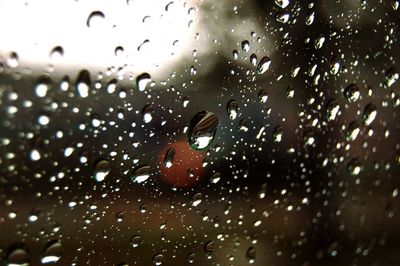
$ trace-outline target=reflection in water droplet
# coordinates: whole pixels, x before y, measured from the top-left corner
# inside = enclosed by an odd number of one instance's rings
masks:
[[[91,28],[99,26],[103,21],[105,18],[105,16],[103,12],[99,11],[94,11],[89,15],[87,20],[86,23],[87,27]]]
[[[217,128],[219,122],[217,117],[213,112],[203,111],[198,113],[191,119],[189,128],[188,133],[188,141],[192,148],[197,150],[201,150],[207,148],[212,142],[216,134]]]
[[[257,72],[258,74],[262,74],[266,72],[269,68],[271,63],[271,59],[267,56],[264,56],[259,62],[257,66]]]
[[[48,264],[57,263],[61,258],[63,254],[63,248],[60,241],[55,240],[48,243],[43,253],[43,255],[41,259],[41,263],[44,264]]]
[[[169,148],[166,153],[164,159],[164,166],[168,168],[170,168],[172,165],[174,160],[175,154],[175,148],[171,147],[173,148]]]
[[[5,265],[10,266],[26,266],[30,264],[30,256],[29,254],[23,246],[24,245],[17,245],[9,249],[6,259],[5,264]]]
[[[102,182],[108,175],[110,171],[110,165],[108,160],[102,159],[96,163],[95,168],[94,175],[94,179],[99,182]]]
[[[137,77],[136,81],[136,85],[139,91],[144,91],[146,88],[147,84],[151,81],[151,77],[150,74],[146,73],[143,73]]]
[[[141,183],[146,181],[150,176],[150,170],[151,170],[150,166],[146,165],[143,165],[139,166],[133,170],[132,176],[131,178],[132,182],[137,183]]]
[[[238,105],[236,101],[234,100],[230,100],[227,105],[227,112],[230,119],[231,120],[235,120],[237,118],[238,112]]]
[[[131,238],[130,242],[132,247],[135,248],[142,244],[142,239],[139,235],[135,235]]]

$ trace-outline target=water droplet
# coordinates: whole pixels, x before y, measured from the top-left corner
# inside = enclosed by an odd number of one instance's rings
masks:
[[[286,95],[288,99],[293,98],[295,93],[295,91],[293,85],[289,85],[286,91]]]
[[[164,166],[168,168],[170,168],[173,164],[174,159],[175,155],[175,148],[171,147],[173,148],[169,148],[166,153],[164,159]]]
[[[235,120],[237,118],[238,114],[238,103],[234,100],[230,100],[227,105],[227,112],[230,119],[231,120]]]
[[[153,257],[153,261],[154,265],[159,266],[157,265],[161,265],[164,258],[163,254],[159,253],[157,254]]]
[[[325,41],[325,36],[322,34],[321,34],[317,36],[315,42],[314,47],[316,48],[314,49],[318,49],[322,48],[323,45]]]
[[[204,247],[204,251],[205,253],[207,258],[210,259],[212,258],[212,255],[215,249],[215,246],[214,241],[209,241],[205,243]]]
[[[330,72],[332,75],[336,75],[339,72],[340,68],[340,56],[336,55],[337,56],[333,56],[330,63]]]
[[[399,78],[399,74],[396,68],[395,67],[391,67],[391,68],[387,70],[385,74],[386,76],[386,86],[389,87],[393,85]]]
[[[33,161],[37,161],[41,159],[41,155],[39,151],[36,149],[32,149],[30,152],[30,159]]]
[[[153,109],[151,105],[147,105],[143,108],[142,113],[143,121],[144,123],[148,123],[152,121],[153,115],[152,117],[153,111]]]
[[[136,81],[136,85],[139,91],[144,91],[146,88],[147,84],[151,81],[151,77],[150,74],[146,73],[143,73],[137,77]]]
[[[391,5],[394,11],[395,9],[395,11],[399,8],[399,4],[400,5],[398,0],[392,0],[391,3]]]
[[[198,193],[195,193],[191,198],[191,206],[196,207],[202,202],[202,195],[199,191]]]
[[[188,141],[192,148],[198,150],[206,149],[212,142],[216,134],[217,128],[219,122],[217,117],[213,112],[203,111],[198,113],[191,119],[190,124],[188,131]]]
[[[238,51],[237,50],[233,50],[233,54],[232,52],[233,56],[233,57],[235,60],[238,59]]]
[[[86,23],[87,27],[92,28],[100,26],[105,18],[105,16],[103,12],[99,11],[94,11],[89,15],[87,20]]]
[[[354,141],[357,137],[360,131],[360,127],[358,123],[359,122],[354,121],[349,124],[346,134],[346,137],[347,141]]]
[[[131,178],[132,182],[137,183],[141,183],[146,181],[150,176],[150,170],[151,170],[150,166],[146,165],[143,165],[139,166],[133,170],[132,176]]]
[[[80,97],[84,98],[88,97],[89,93],[89,90],[91,85],[91,81],[90,74],[88,70],[82,70],[78,75],[76,82],[76,87],[78,94]]]
[[[282,127],[278,126],[277,126],[274,131],[273,136],[274,141],[277,142],[281,142],[282,140],[283,131]]]
[[[218,172],[217,172],[213,174],[210,178],[211,183],[215,184],[219,182],[221,178],[221,174]]]
[[[110,171],[110,164],[108,160],[102,159],[95,164],[94,179],[99,182],[101,182],[105,180],[105,179],[108,175]]]
[[[141,245],[143,242],[142,238],[138,235],[134,235],[130,240],[130,243],[133,248],[135,248]]]
[[[186,108],[188,106],[189,102],[189,97],[185,96],[182,101],[183,107]]]
[[[18,67],[19,63],[19,57],[17,53],[15,52],[11,52],[7,58],[6,60],[6,64],[11,68],[15,68]]]
[[[246,252],[246,258],[250,264],[253,264],[255,262],[256,256],[256,251],[254,247],[249,247]]]
[[[266,72],[269,68],[271,63],[271,59],[267,56],[264,56],[259,62],[257,66],[257,73],[261,75],[262,74]]]
[[[251,54],[250,59],[250,63],[254,66],[258,65],[257,64],[257,56],[255,54]]]
[[[314,132],[310,130],[310,131],[305,132],[304,135],[304,141],[305,145],[309,145],[310,146],[314,144],[315,142]]]
[[[7,255],[5,265],[10,266],[26,266],[30,264],[30,256],[23,245],[18,244],[10,249]]]
[[[250,49],[250,45],[248,40],[244,40],[243,42],[242,40],[241,47],[244,52],[248,52]]]
[[[124,55],[124,48],[121,46],[117,46],[114,51],[115,56],[120,58],[121,57]]]
[[[315,16],[315,12],[311,12],[306,16],[306,20],[305,21],[306,25],[310,25],[314,22]]]
[[[287,23],[289,21],[290,15],[289,13],[285,12],[280,12],[276,14],[276,17],[275,17],[278,22],[283,23]]]
[[[290,0],[275,0],[275,4],[279,6],[281,8],[285,8],[290,4]]]
[[[64,52],[63,47],[59,46],[57,46],[53,48],[50,52],[50,57],[51,61],[56,62],[60,61],[63,57],[64,56]]]
[[[41,77],[38,81],[34,89],[36,96],[42,98],[46,96],[51,84],[51,82],[49,78],[47,77]]]
[[[333,99],[329,101],[327,105],[327,120],[330,121],[334,121],[336,118],[339,112],[340,108],[339,104],[334,100]]]
[[[362,117],[363,123],[365,126],[369,126],[375,119],[377,115],[377,111],[375,106],[371,103],[369,103],[364,109],[364,111]]]
[[[266,90],[265,89],[261,89],[258,94],[258,98],[260,103],[265,103],[268,99],[268,95]]]
[[[349,175],[355,176],[359,175],[362,170],[362,166],[360,162],[357,158],[353,158],[348,164],[347,166],[348,172],[351,174]]]
[[[239,123],[238,130],[242,132],[247,132],[249,128],[248,125],[248,121],[246,119],[242,119]]]
[[[344,91],[345,98],[351,103],[353,103],[357,101],[360,97],[360,92],[359,87],[355,84],[350,84],[349,87],[348,85]]]
[[[187,262],[191,264],[193,264],[195,261],[195,254],[194,252],[190,252],[187,256]]]
[[[44,264],[48,264],[57,263],[61,258],[63,254],[63,248],[61,244],[62,243],[57,240],[52,240],[54,241],[49,242],[46,247],[43,253],[43,255],[41,259],[41,263]]]

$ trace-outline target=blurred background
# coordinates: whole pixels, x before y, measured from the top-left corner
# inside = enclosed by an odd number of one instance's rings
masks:
[[[399,1],[359,0],[317,1],[274,0],[223,1],[103,0],[16,1],[0,0],[0,9],[0,130],[0,260],[5,265],[297,265],[400,265],[399,195],[400,152],[399,87]]]

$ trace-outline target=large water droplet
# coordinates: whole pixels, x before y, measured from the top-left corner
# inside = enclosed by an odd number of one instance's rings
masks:
[[[34,89],[36,96],[42,98],[46,96],[51,84],[51,82],[49,78],[47,77],[41,77],[37,82],[36,87],[35,85]]]
[[[334,121],[336,118],[339,112],[340,108],[339,104],[333,99],[329,101],[327,105],[327,120],[330,121]]]
[[[153,111],[154,111],[151,105],[147,105],[143,108],[142,113],[143,121],[144,123],[148,123],[152,121],[153,117]]]
[[[43,253],[43,255],[41,259],[41,263],[44,264],[48,264],[57,263],[61,258],[63,254],[63,248],[61,244],[62,243],[57,240],[55,240],[48,243]]]
[[[290,0],[275,0],[275,4],[279,6],[281,8],[285,8],[290,4]]]
[[[110,171],[110,164],[108,160],[102,159],[96,163],[95,168],[94,175],[94,179],[99,182],[102,182],[108,175]]]
[[[157,266],[162,264],[164,258],[163,254],[159,253],[157,254],[153,257],[153,264]]]
[[[213,253],[215,249],[215,245],[214,241],[211,240],[211,241],[206,242],[204,246],[204,251],[206,255],[207,258],[210,259],[212,258]]]
[[[357,101],[360,97],[360,91],[357,85],[355,84],[350,84],[349,87],[348,85],[344,91],[345,98],[351,103],[353,103]]]
[[[151,77],[150,74],[146,73],[143,73],[137,77],[136,81],[136,85],[139,91],[144,91],[146,88],[147,84],[151,81]]]
[[[130,243],[133,248],[135,248],[142,244],[143,242],[142,238],[138,235],[134,235],[130,240]]]
[[[264,56],[259,62],[257,66],[257,72],[258,74],[262,74],[266,72],[269,68],[271,63],[271,59],[267,56]]]
[[[132,176],[131,178],[132,182],[137,183],[141,183],[146,181],[150,176],[150,170],[151,170],[150,166],[146,165],[143,165],[139,166],[133,170]]]
[[[190,124],[188,131],[188,141],[192,148],[197,150],[201,150],[207,148],[212,142],[216,134],[217,128],[219,122],[217,117],[213,112],[203,111],[198,113],[191,119]]]
[[[273,136],[274,141],[277,142],[281,142],[282,140],[283,131],[282,127],[278,126],[277,126],[274,131]]]
[[[19,57],[17,53],[15,52],[11,52],[7,58],[6,60],[6,64],[11,68],[15,68],[18,67],[19,63]]]
[[[244,40],[243,42],[242,40],[241,47],[244,52],[248,52],[250,49],[250,45],[248,40]]]
[[[250,264],[253,264],[255,262],[256,256],[256,251],[254,247],[249,247],[246,252],[246,258]]]
[[[348,172],[351,174],[349,175],[355,176],[359,175],[362,170],[362,166],[360,162],[357,158],[353,158],[348,164],[347,166]]]
[[[199,191],[198,193],[195,193],[191,198],[191,206],[196,207],[202,202],[202,195]]]
[[[30,255],[22,245],[18,245],[16,246],[11,248],[8,253],[6,258],[5,265],[10,266],[26,266],[30,264]]]
[[[354,141],[357,137],[360,131],[360,127],[358,123],[359,122],[354,121],[349,124],[346,134],[346,137],[347,141]]]

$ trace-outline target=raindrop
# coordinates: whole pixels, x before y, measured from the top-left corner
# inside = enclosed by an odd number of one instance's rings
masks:
[[[144,123],[148,123],[152,121],[153,115],[152,117],[153,111],[153,109],[151,105],[147,105],[143,108],[142,112],[142,116],[143,120]]]
[[[286,95],[288,99],[293,98],[294,96],[295,91],[293,85],[289,85],[286,91]]]
[[[162,262],[164,258],[163,254],[160,253],[156,254],[153,258],[153,264],[157,266],[162,264]]]
[[[36,96],[42,98],[46,96],[51,84],[50,79],[47,77],[43,77],[39,79],[34,89]]]
[[[258,65],[257,64],[257,56],[255,54],[251,54],[250,59],[250,63],[254,66]]]
[[[130,240],[130,243],[133,248],[135,248],[141,245],[143,242],[142,238],[138,235],[134,235]]]
[[[173,164],[174,159],[175,155],[175,148],[172,147],[168,149],[165,155],[164,160],[164,165],[166,168],[170,168]]]
[[[61,258],[63,254],[63,248],[61,244],[62,243],[57,240],[52,240],[54,241],[49,242],[46,247],[43,253],[43,255],[41,259],[41,263],[44,264],[48,264],[57,263]]]
[[[314,22],[315,16],[315,12],[310,12],[306,17],[306,22],[305,20],[306,25],[310,25]]]
[[[195,254],[194,252],[190,252],[187,256],[187,261],[189,264],[193,264],[195,261]]]
[[[334,100],[333,99],[329,101],[327,105],[327,120],[330,121],[334,121],[336,118],[339,112],[340,108],[339,104]]]
[[[250,48],[250,45],[248,40],[244,40],[243,42],[242,40],[241,47],[244,52],[248,52]]]
[[[57,46],[53,48],[50,52],[50,57],[51,61],[56,62],[62,59],[64,55],[64,50],[62,46]]]
[[[359,122],[354,121],[349,124],[346,134],[346,137],[347,141],[354,141],[357,137],[360,131],[360,127],[358,123]]]
[[[393,10],[397,11],[396,10],[399,8],[399,4],[400,5],[398,0],[392,0],[391,3]]]
[[[280,12],[276,14],[276,17],[275,17],[278,22],[283,23],[287,23],[289,21],[290,15],[289,13],[285,12]]]
[[[210,259],[212,258],[212,255],[215,249],[215,245],[213,241],[209,241],[205,243],[204,247],[204,251],[206,255],[207,258]]]
[[[30,152],[30,159],[33,161],[39,161],[37,160],[41,159],[41,155],[40,152],[36,149],[32,149]]]
[[[364,111],[362,117],[363,123],[365,126],[369,126],[375,119],[377,115],[377,111],[375,106],[371,103],[369,103],[364,109]]]
[[[237,50],[233,50],[233,54],[232,52],[233,56],[233,57],[235,60],[238,59],[238,51]]]
[[[108,160],[102,159],[95,164],[94,177],[94,179],[99,182],[100,182],[104,181],[106,177],[107,177],[110,171],[110,164]]]
[[[362,166],[360,162],[357,158],[354,158],[348,163],[347,168],[347,169],[350,174],[350,175],[355,176],[359,175],[362,170]]]
[[[6,64],[11,68],[15,68],[18,67],[19,63],[19,57],[17,53],[15,52],[11,52],[6,60]]]
[[[9,250],[9,251],[6,258],[6,262],[5,265],[10,266],[26,266],[30,264],[30,255],[22,245],[17,245],[13,247]]]
[[[100,11],[94,11],[89,15],[87,20],[86,23],[87,27],[91,28],[99,26],[99,24],[101,24],[105,18],[105,14]]]
[[[275,0],[275,4],[279,6],[281,8],[285,8],[290,4],[290,0]]]
[[[189,102],[189,97],[185,96],[182,101],[183,107],[186,108],[188,106]]]
[[[339,72],[340,68],[340,57],[336,55],[337,56],[332,57],[330,64],[330,73],[333,75],[335,75]]]
[[[281,142],[282,140],[283,130],[281,126],[277,126],[274,131],[273,136],[273,140],[276,142]]]
[[[262,74],[266,72],[269,68],[271,63],[271,59],[267,56],[264,56],[259,62],[257,66],[257,72],[258,74]]]
[[[235,120],[237,118],[238,114],[238,103],[234,100],[230,100],[227,105],[227,112],[230,119],[231,120]]]
[[[399,74],[396,68],[395,67],[391,67],[391,68],[387,70],[385,74],[386,76],[386,86],[389,87],[393,85],[399,78]]]
[[[196,207],[202,202],[202,195],[199,191],[198,193],[195,193],[191,198],[191,206]]]
[[[265,89],[261,89],[258,94],[258,98],[260,103],[265,103],[268,99],[268,95],[266,90]]]
[[[121,46],[117,46],[114,51],[115,56],[118,57],[122,57],[124,53],[124,48]]]
[[[319,49],[322,48],[323,45],[325,41],[325,36],[322,34],[321,34],[317,36],[315,42],[314,47],[315,45],[315,49]]]
[[[217,128],[219,122],[217,117],[214,113],[206,111],[201,111],[203,112],[199,112],[191,119],[190,124],[188,131],[188,141],[192,148],[196,150],[200,150],[205,149],[211,144],[216,134]]]
[[[210,178],[211,183],[215,184],[219,182],[221,178],[221,174],[218,172],[217,172],[213,174]]]
[[[355,84],[350,84],[349,87],[348,85],[344,91],[345,98],[349,101],[347,102],[353,103],[357,101],[360,97],[360,91],[357,85]]]
[[[254,247],[249,247],[246,252],[246,258],[250,264],[253,264],[255,262],[256,256],[256,251]]]
[[[144,91],[146,88],[147,84],[151,81],[151,77],[150,74],[146,73],[143,73],[137,77],[136,81],[136,85],[139,91]]]
[[[143,165],[139,166],[133,170],[132,176],[131,178],[132,182],[137,183],[141,183],[146,181],[150,176],[150,170],[151,170],[150,166],[146,165]]]
[[[91,81],[90,74],[88,70],[82,70],[78,75],[76,82],[76,88],[78,93],[80,97],[84,98],[88,97],[89,93],[89,90],[91,85]]]

